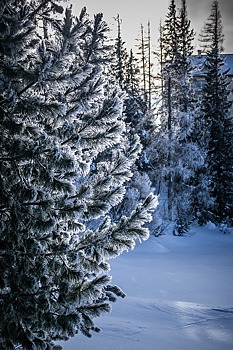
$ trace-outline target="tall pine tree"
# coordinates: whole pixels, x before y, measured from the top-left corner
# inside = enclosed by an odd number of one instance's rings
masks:
[[[113,65],[112,64],[113,72],[114,76],[121,89],[125,89],[126,71],[128,58],[128,54],[127,51],[125,47],[125,43],[122,38],[121,29],[121,20],[119,15],[119,13],[115,19],[117,22],[117,37],[115,40],[114,55],[115,61]]]
[[[123,110],[124,110],[123,117],[125,121],[128,135],[132,140],[139,137],[141,145],[141,154],[137,162],[133,168],[133,176],[131,181],[127,182],[127,190],[124,200],[112,210],[113,217],[116,218],[126,212],[130,213],[135,204],[141,199],[145,199],[145,193],[149,194],[150,181],[148,177],[145,173],[142,173],[142,169],[145,165],[145,152],[144,148],[145,144],[145,136],[147,105],[144,99],[144,92],[142,86],[140,86],[140,69],[138,64],[138,60],[134,56],[132,48],[128,56],[121,33],[121,22],[119,14],[116,19],[117,23],[117,38],[115,39],[114,54],[114,62],[112,71],[108,74],[113,74],[115,81],[123,92],[125,96]]]
[[[207,158],[206,156],[207,173],[211,184],[210,193],[214,200],[214,205],[210,210],[212,213],[212,220],[219,223],[222,222],[232,224],[233,202],[233,195],[232,191],[233,185],[233,162],[232,158],[233,146],[233,126],[232,113],[229,112],[232,105],[229,99],[227,71],[224,68],[224,57],[221,53],[223,49],[223,33],[221,15],[218,2],[214,1],[212,5],[211,12],[205,24],[200,37],[203,45],[205,49],[206,57],[204,69],[205,73],[206,83],[203,89],[202,108],[202,115],[203,121],[202,126],[204,131],[202,143],[206,145]]]
[[[167,213],[163,214],[164,218],[168,218],[170,222],[175,222],[174,233],[182,234],[187,230],[194,217],[194,212],[192,207],[193,201],[193,197],[194,181],[198,167],[203,163],[203,155],[197,144],[193,139],[193,134],[196,115],[196,105],[191,86],[192,70],[191,57],[193,50],[192,41],[194,37],[194,33],[190,26],[185,0],[182,1],[181,9],[177,12],[175,1],[171,0],[165,22],[161,29],[161,35],[160,48],[162,55],[161,71],[162,79],[162,88],[161,127],[157,136],[157,143],[155,155],[155,168],[158,163],[161,170],[160,182],[159,186],[161,193],[161,209],[164,213],[164,205],[167,206]]]

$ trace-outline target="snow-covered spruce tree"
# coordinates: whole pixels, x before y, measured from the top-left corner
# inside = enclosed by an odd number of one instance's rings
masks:
[[[196,132],[195,128],[196,124],[196,120],[200,109],[199,104],[195,97],[191,84],[193,69],[191,58],[193,53],[193,47],[192,43],[194,38],[194,32],[191,27],[191,23],[188,16],[186,0],[182,0],[180,9],[177,15],[178,33],[178,54],[176,58],[176,78],[178,81],[175,92],[177,104],[177,109],[175,112],[177,115],[178,126],[175,137],[178,139],[177,152],[172,159],[178,159],[178,162],[175,161],[175,167],[177,167],[174,178],[174,187],[176,214],[176,223],[175,228],[178,234],[182,234],[189,229],[189,225],[196,216],[196,197],[200,195],[200,189],[202,192],[204,185],[203,180],[199,175],[204,163],[205,152],[199,145],[195,136]]]
[[[198,167],[203,164],[203,155],[197,144],[193,138],[194,125],[197,111],[196,104],[191,87],[191,79],[192,73],[191,56],[193,51],[192,42],[194,35],[193,31],[190,27],[190,22],[187,14],[186,1],[183,0],[178,15],[175,2],[172,0],[168,9],[168,13],[162,31],[161,44],[162,54],[162,86],[161,127],[159,131],[155,136],[156,140],[154,158],[154,168],[160,167],[161,174],[158,192],[161,194],[160,207],[165,219],[167,218],[171,222],[175,222],[174,233],[180,235],[187,231],[194,217],[193,200],[194,181]],[[163,210],[167,207],[167,211]]]
[[[124,193],[124,184],[131,176],[130,168],[138,155],[138,139],[128,140],[121,117],[123,100],[117,89],[108,92],[108,83],[102,69],[108,60],[109,49],[105,42],[107,27],[100,14],[96,15],[93,21],[89,21],[84,8],[78,18],[73,17],[70,10],[66,10],[64,20],[56,20],[53,11],[62,11],[57,1],[41,0],[2,0],[0,4],[0,56],[0,113],[1,117],[0,140],[0,312],[0,348],[4,350],[17,349],[55,349],[54,341],[60,339],[65,340],[79,332],[91,337],[91,332],[100,330],[93,324],[93,318],[110,310],[110,302],[125,294],[117,287],[111,284],[107,260],[115,257],[125,250],[133,248],[135,239],[146,239],[149,231],[142,225],[151,218],[150,212],[156,203],[152,194],[128,216],[122,216],[118,222],[111,222],[108,214],[111,208],[122,200]],[[105,160],[100,156],[104,151],[108,156]],[[41,29],[44,24],[44,39]]]
[[[116,18],[117,24],[117,34],[113,51],[113,64],[111,65],[109,75],[113,75],[113,79],[120,88],[120,89],[126,93],[126,97],[124,101],[124,114],[126,118],[125,120],[127,124],[132,126],[134,130],[138,125],[144,114],[147,108],[146,104],[143,98],[142,86],[140,88],[140,70],[138,60],[134,56],[133,51],[131,48],[129,55],[125,47],[125,43],[122,38],[121,28],[122,22],[118,14]]]
[[[112,218],[118,218],[124,213],[130,213],[139,199],[140,200],[145,199],[145,193],[149,194],[152,191],[148,191],[150,182],[148,177],[144,170],[146,162],[145,149],[144,149],[146,137],[146,133],[145,129],[149,123],[147,120],[147,105],[144,100],[144,96],[142,88],[140,85],[140,70],[138,64],[138,60],[134,57],[133,50],[131,50],[128,56],[121,33],[121,21],[118,14],[117,19],[117,35],[113,52],[113,60],[114,64],[110,67],[109,77],[113,75],[113,79],[125,95],[122,116],[125,122],[127,135],[134,143],[135,137],[140,139],[141,154],[136,163],[132,168],[133,177],[126,184],[126,193],[123,201],[111,211]]]
[[[221,54],[223,47],[223,33],[220,9],[217,1],[213,1],[210,15],[205,23],[201,36],[201,40],[205,48],[206,57],[204,69],[205,71],[206,83],[203,89],[202,106],[202,128],[204,131],[202,139],[200,141],[206,148],[206,170],[210,185],[210,196],[214,199],[214,203],[213,207],[208,208],[207,213],[211,211],[211,216],[207,218],[219,223],[225,222],[232,225],[233,201],[233,196],[232,192],[233,184],[233,162],[232,158],[233,146],[233,125],[232,114],[230,110],[232,105],[228,97],[229,93],[227,88],[229,83],[226,70],[224,72],[224,58]]]

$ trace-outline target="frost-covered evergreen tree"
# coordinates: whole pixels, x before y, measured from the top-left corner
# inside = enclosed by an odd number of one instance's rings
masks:
[[[161,125],[160,129],[155,137],[157,145],[155,143],[154,162],[154,168],[160,167],[160,182],[157,184],[161,199],[160,204],[163,218],[168,218],[171,222],[175,222],[174,231],[175,234],[183,234],[188,228],[194,217],[193,200],[194,181],[198,167],[203,164],[203,155],[196,142],[194,141],[193,136],[197,107],[191,86],[192,70],[191,57],[193,50],[192,41],[194,36],[194,32],[190,27],[185,0],[182,1],[181,9],[177,12],[175,1],[172,0],[168,9],[168,13],[164,25],[161,30],[161,43],[160,41],[162,64],[161,63],[162,87]]]
[[[134,56],[133,51],[131,48],[129,55],[125,47],[125,43],[122,38],[121,27],[122,23],[119,14],[116,18],[117,24],[117,36],[115,42],[113,53],[113,63],[111,66],[111,70],[108,74],[113,75],[114,79],[119,87],[126,93],[126,97],[124,105],[124,110],[126,118],[126,122],[135,128],[140,121],[142,115],[146,108],[146,104],[143,100],[143,94],[142,89],[140,86],[140,70],[138,60]]]
[[[229,112],[232,105],[228,98],[229,93],[227,88],[229,83],[226,72],[223,67],[224,63],[224,58],[221,54],[223,47],[223,34],[220,9],[217,1],[213,1],[210,15],[205,23],[201,36],[201,40],[205,47],[206,57],[204,69],[206,78],[206,83],[203,89],[202,108],[202,122],[201,126],[204,131],[201,141],[206,148],[206,163],[207,167],[206,170],[210,184],[210,195],[214,200],[214,205],[209,210],[211,213],[210,219],[216,222],[224,222],[232,224],[233,202],[233,196],[232,192],[233,184],[233,162],[232,158],[233,146],[233,126],[232,113]]]
[[[125,96],[123,108],[123,113],[122,117],[126,124],[126,132],[133,143],[136,139],[140,139],[140,156],[132,169],[133,175],[130,181],[126,182],[126,193],[123,201],[117,206],[115,206],[111,212],[113,218],[119,218],[124,213],[130,213],[138,201],[139,200],[145,200],[145,193],[149,194],[151,185],[148,175],[145,173],[145,169],[148,165],[146,154],[145,146],[148,140],[147,132],[150,122],[148,119],[148,106],[144,99],[144,91],[140,81],[140,75],[139,60],[134,57],[133,50],[128,54],[125,48],[125,44],[122,38],[121,31],[121,21],[118,14],[117,19],[117,38],[115,39],[114,54],[114,63],[112,67],[113,68],[109,75],[113,74],[114,79]]]
[[[62,9],[57,1],[27,0],[2,0],[0,4],[0,56],[0,113],[1,117],[0,140],[0,312],[0,348],[4,350],[17,349],[55,349],[53,342],[59,339],[65,340],[79,332],[91,337],[91,331],[99,331],[92,319],[109,310],[111,301],[125,294],[116,286],[112,285],[107,260],[115,257],[125,250],[133,247],[136,238],[143,239],[148,238],[148,230],[142,226],[151,218],[150,212],[156,203],[151,194],[127,216],[122,216],[118,222],[112,222],[108,214],[112,207],[120,203],[125,193],[124,184],[132,175],[131,169],[140,149],[138,138],[128,139],[122,116],[123,99],[120,91],[109,86],[107,78],[104,74],[104,66],[108,63],[109,49],[105,42],[107,27],[100,13],[90,22],[84,8],[79,17],[74,18],[68,8],[63,20],[57,20],[53,13]]]

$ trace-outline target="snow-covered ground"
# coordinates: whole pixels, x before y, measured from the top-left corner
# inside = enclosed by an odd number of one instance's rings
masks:
[[[122,288],[127,295],[126,299],[119,299],[113,306],[111,313],[95,320],[97,325],[103,330],[98,334],[94,334],[90,340],[80,334],[76,337],[62,344],[65,350],[205,350],[233,350],[233,234],[224,234],[215,229],[210,224],[203,228],[193,225],[191,231],[186,237],[175,237],[171,235],[166,235],[158,237],[151,236],[147,242],[138,243],[135,249],[111,261],[113,282]]]

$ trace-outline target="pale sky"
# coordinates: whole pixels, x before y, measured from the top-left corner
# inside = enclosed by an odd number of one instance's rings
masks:
[[[118,13],[122,20],[122,37],[129,49],[131,48],[135,51],[136,40],[140,35],[140,28],[141,22],[145,28],[149,19],[151,23],[151,31],[152,43],[155,49],[157,45],[158,37],[158,29],[160,20],[164,20],[171,0],[68,0],[68,4],[73,2],[73,11],[75,15],[78,15],[82,7],[86,6],[88,13],[92,19],[94,14],[101,12],[104,14],[104,18],[111,30],[113,30],[112,34],[115,38],[116,28],[116,21],[113,19]],[[205,20],[208,18],[213,0],[187,0],[187,5],[189,17],[192,27],[197,34],[197,38]],[[223,28],[225,37],[224,43],[225,53],[233,53],[233,0],[218,0],[222,17]],[[177,7],[180,7],[180,0],[176,0]],[[195,42],[195,51],[197,51],[197,42]]]

